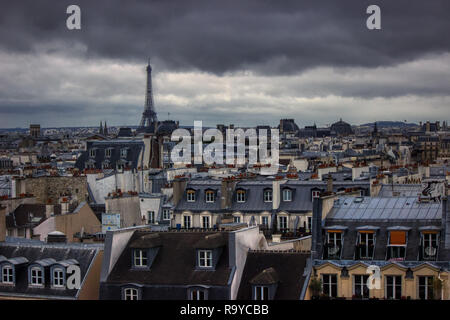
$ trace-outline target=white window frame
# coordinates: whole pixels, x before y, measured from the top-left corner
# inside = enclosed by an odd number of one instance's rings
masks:
[[[289,202],[292,201],[292,190],[287,188],[286,188],[284,189],[283,190],[283,201]]]
[[[187,229],[193,228],[192,227],[192,216],[190,215],[183,215],[183,227]],[[188,226],[186,223],[186,219],[190,220],[189,221]]]
[[[437,255],[437,251],[439,243],[439,238],[438,233],[423,233],[421,234],[422,238],[421,240],[422,242],[422,257],[424,260],[435,259]],[[425,245],[425,241],[427,241],[430,245],[430,247],[432,247],[436,249],[436,254],[430,258],[428,259],[425,258],[425,251],[426,247]],[[432,245],[433,241],[432,237],[434,236],[435,238],[434,242],[436,243],[436,247]]]
[[[38,267],[32,267],[30,270],[30,285],[33,286],[43,286],[44,284],[44,274],[42,268]]]
[[[215,196],[214,192],[215,191],[207,190],[205,194],[205,199],[207,203],[214,203],[215,201]]]
[[[149,266],[148,265],[148,254],[146,250],[142,249],[134,249],[133,252],[133,266],[136,267],[140,268]]]
[[[59,287],[63,288],[65,284],[64,274],[64,270],[61,268],[54,268],[52,272],[53,279],[52,284],[52,286],[57,288]]]
[[[93,148],[89,150],[89,156],[92,157],[96,157],[96,150],[97,149]]]
[[[356,281],[357,277],[359,277],[361,281],[358,285],[360,288],[362,294],[362,298],[369,298],[370,296],[370,288],[367,289],[369,290],[368,297],[363,297],[364,290],[367,285],[367,279],[366,280],[365,282],[364,280],[365,276],[367,278],[369,277],[369,275],[356,274],[354,275],[353,276],[353,290],[352,294],[355,295],[356,295],[356,288],[357,286]]]
[[[120,151],[120,158],[126,158],[128,154],[128,149],[126,148],[122,148]]]
[[[199,250],[198,253],[198,263],[199,267],[204,268],[211,268],[212,266],[212,250]]]
[[[263,191],[264,201],[265,202],[272,202],[273,200],[273,191],[271,189],[267,189]]]
[[[2,279],[1,279],[3,284],[14,284],[14,270],[12,266],[10,265],[4,265],[2,268]]]
[[[202,227],[207,229],[211,228],[211,216],[207,215],[202,215],[201,217]],[[205,218],[207,221],[207,223],[205,223]]]
[[[262,215],[261,218],[261,225],[266,226],[264,227],[269,227],[269,216],[267,215]],[[265,222],[264,224],[264,219],[267,219],[267,225]]]
[[[242,220],[240,215],[234,215],[233,218],[233,223],[239,223],[243,222],[240,220]]]
[[[417,279],[417,287],[418,289],[417,294],[417,298],[420,299],[420,289],[421,287],[425,287],[425,296],[424,300],[429,300],[435,298],[432,296],[433,297],[428,297],[428,290],[430,285],[428,283],[427,279],[426,279],[425,284],[426,285],[420,285],[420,279],[423,278],[433,278],[432,279],[431,283],[432,281],[431,288],[434,296],[434,288],[433,284],[434,280],[434,277],[429,275],[424,275],[422,276],[418,276]]]
[[[388,299],[388,285],[387,283],[388,277],[392,277],[393,279],[392,290],[393,290],[392,294],[393,294],[395,300],[401,299],[401,297],[403,293],[403,280],[401,275],[386,275],[385,278],[385,298]],[[400,279],[400,296],[398,297],[395,296],[395,289],[398,284],[396,283],[398,276]]]
[[[195,194],[196,194],[194,190],[188,190],[187,193],[187,202],[195,202]]]
[[[135,288],[126,288],[125,287],[123,296],[124,300],[139,300],[139,290]]]
[[[322,274],[322,288],[324,289],[327,284],[329,292],[328,296],[331,297],[332,297],[332,286],[335,285],[336,287],[336,297],[339,297],[338,278],[337,274]],[[329,282],[326,283],[325,281],[325,277],[328,277]],[[337,282],[332,282],[332,277],[335,277],[336,281]]]
[[[279,217],[278,215],[278,229],[288,229],[289,225],[289,221],[288,216],[284,215],[280,215]],[[283,227],[281,226],[284,225]],[[283,224],[282,222],[283,220]]]
[[[148,224],[154,224],[156,220],[155,217],[155,211],[147,211],[148,217]]]
[[[313,202],[314,198],[319,198],[320,196],[320,191],[318,190],[313,190],[312,193],[312,200]]]
[[[365,244],[365,250],[367,254],[369,251],[369,241],[371,241],[372,246],[374,247],[375,245],[375,233],[364,233],[358,232],[358,244],[360,245],[362,244],[362,240],[364,240]],[[374,251],[372,252],[372,256],[369,257],[368,255],[364,256],[361,253],[361,251],[359,252],[361,260],[362,259],[371,259]],[[372,235],[372,239],[371,240],[369,239],[369,235]]]
[[[105,151],[105,156],[106,158],[110,158],[112,154],[112,148],[106,148]]]
[[[236,196],[237,197],[236,201],[239,203],[245,203],[246,193],[244,190],[238,190]]]
[[[171,210],[169,209],[163,209],[163,220],[171,220]]]

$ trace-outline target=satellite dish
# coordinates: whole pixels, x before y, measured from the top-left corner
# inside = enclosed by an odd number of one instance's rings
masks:
[[[431,247],[426,247],[425,250],[426,255],[431,256],[435,256],[437,250],[435,249],[437,248]]]

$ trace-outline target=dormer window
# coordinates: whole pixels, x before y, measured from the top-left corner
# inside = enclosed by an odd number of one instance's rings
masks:
[[[202,216],[202,227],[208,229],[211,227],[210,224],[210,216]]]
[[[264,191],[264,202],[272,202],[272,189],[267,189],[265,190]]]
[[[358,239],[356,251],[356,259],[372,259],[374,251],[375,237],[375,232],[371,230],[363,230],[358,232]]]
[[[138,300],[139,298],[139,290],[135,288],[124,288],[123,291],[123,300]]]
[[[113,150],[112,148],[109,148],[105,149],[105,157],[110,158],[112,154],[112,150]]]
[[[293,190],[285,188],[287,189],[283,189],[283,201],[292,201],[292,191]]]
[[[238,204],[239,203],[244,203],[246,200],[246,194],[245,190],[239,189],[241,190],[237,190],[237,194],[236,195]]]
[[[387,260],[395,260],[400,261],[404,260],[406,251],[406,246],[407,242],[406,231],[401,231],[395,230],[397,231],[390,231],[389,236],[389,241],[387,253]]]
[[[126,158],[128,153],[128,149],[126,148],[122,148],[120,151],[120,157],[122,158]]]
[[[312,200],[313,202],[314,198],[319,198],[320,196],[320,191],[318,190],[313,190],[312,193]]]
[[[32,267],[30,271],[30,285],[35,286],[43,286],[44,284],[44,278],[43,271],[41,267]]]
[[[187,190],[187,201],[190,202],[195,202],[195,191],[193,190]]]
[[[426,260],[436,260],[438,248],[438,233],[435,231],[423,231],[421,234],[421,238],[420,253],[421,259]]]
[[[60,287],[64,287],[65,283],[64,272],[64,270],[60,268],[54,268],[52,274],[53,279],[52,283],[53,287],[57,288]]]
[[[206,268],[211,268],[212,266],[212,250],[199,250],[198,253],[198,263],[199,267]]]
[[[134,267],[147,267],[148,263],[147,265],[148,258],[147,257],[147,251],[142,249],[135,249],[134,252],[134,260],[133,258],[134,263]]]
[[[269,287],[265,286],[254,286],[254,300],[269,300]]]
[[[206,291],[204,290],[199,289],[195,289],[190,291],[190,300],[206,300]]]
[[[209,203],[213,203],[215,200],[215,192],[211,190],[207,190],[205,196],[206,194],[206,202]]]
[[[331,230],[327,231],[326,236],[327,242],[326,240],[324,255],[324,259],[340,259],[341,254],[342,242],[342,230]]]
[[[90,157],[95,157],[96,155],[96,149],[94,148],[92,149],[90,149],[89,152]]]
[[[10,265],[4,265],[2,268],[2,283],[5,284],[14,284],[14,270],[12,266]]]

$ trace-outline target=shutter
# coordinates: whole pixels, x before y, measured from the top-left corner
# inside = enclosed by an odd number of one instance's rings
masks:
[[[391,231],[390,234],[390,245],[406,245],[406,231]]]

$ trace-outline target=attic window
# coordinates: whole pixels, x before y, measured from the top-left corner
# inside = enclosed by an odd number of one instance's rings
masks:
[[[269,287],[265,286],[254,286],[254,300],[269,300]]]
[[[210,190],[207,190],[206,193],[206,202],[209,203],[213,203],[215,200],[215,195],[214,191]]]
[[[287,188],[283,190],[283,201],[292,201],[292,190]]]
[[[128,149],[127,148],[123,148],[120,150],[120,154],[121,158],[126,158],[128,153]]]
[[[264,190],[264,202],[272,202],[272,191],[271,189],[268,189]]]
[[[147,251],[145,250],[139,249],[135,249],[134,252],[134,260],[133,258],[134,263],[134,267],[147,267]]]
[[[193,190],[187,190],[187,201],[190,202],[195,202],[195,191]]]
[[[14,284],[14,280],[13,273],[14,272],[13,267],[9,265],[6,265],[2,267],[2,283],[5,284]]]
[[[237,190],[237,201],[238,203],[242,203],[246,201],[246,194],[245,190],[239,189],[241,190]]]
[[[388,250],[387,255],[387,260],[404,260],[406,251],[406,246],[407,242],[406,231],[390,231],[389,240]]]
[[[53,271],[53,287],[64,287],[64,273],[63,269],[59,268],[55,268]]]
[[[90,149],[89,153],[90,157],[95,157],[96,155],[96,149],[94,148],[92,149]]]
[[[34,286],[42,286],[44,283],[44,279],[43,272],[42,268],[38,267],[32,267],[30,273],[30,284]]]
[[[134,288],[125,288],[123,292],[123,299],[126,300],[138,300],[139,298],[139,293],[138,289]]]
[[[436,260],[438,245],[438,233],[435,231],[423,231],[421,234],[420,255],[423,260]]]
[[[212,250],[199,250],[198,253],[198,263],[199,267],[209,268],[212,267]]]

